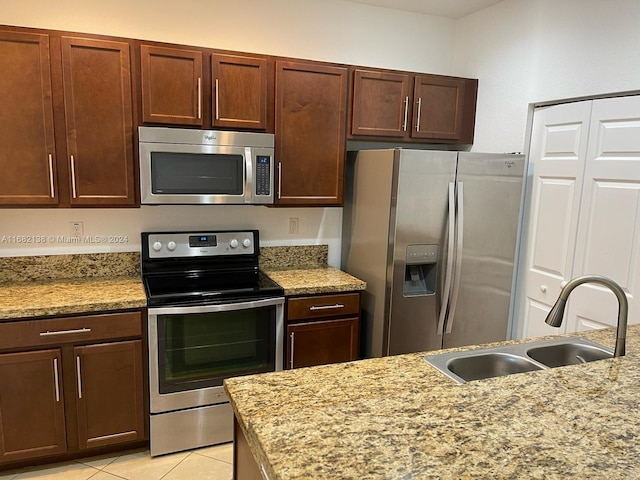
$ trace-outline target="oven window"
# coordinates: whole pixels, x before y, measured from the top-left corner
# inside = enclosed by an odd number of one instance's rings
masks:
[[[243,195],[244,177],[243,173],[244,159],[242,155],[232,154],[181,153],[163,152],[151,152],[151,181],[153,194],[234,195]]]
[[[223,379],[246,374],[275,371],[275,328],[276,306],[269,306],[255,309],[222,312],[158,316],[159,382],[160,393],[168,393],[222,385]]]

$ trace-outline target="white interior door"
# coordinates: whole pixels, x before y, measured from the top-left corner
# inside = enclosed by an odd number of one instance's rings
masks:
[[[575,243],[578,224],[581,190],[589,130],[589,123],[592,101],[585,101],[541,108],[535,111],[529,160],[530,169],[534,169],[531,183],[532,189],[527,208],[528,216],[523,233],[525,244],[523,248],[524,274],[520,276],[522,283],[519,288],[519,310],[525,338],[564,332],[565,323],[561,329],[550,327],[544,322],[547,313],[559,295],[562,282],[571,279]]]
[[[586,159],[573,277],[586,274],[600,274],[611,278],[623,288],[629,300],[629,322],[640,322],[640,109],[640,96],[593,100],[588,149]],[[616,325],[618,304],[614,294],[604,287],[593,284],[586,284],[577,288],[571,295],[565,320],[568,331],[579,331]]]

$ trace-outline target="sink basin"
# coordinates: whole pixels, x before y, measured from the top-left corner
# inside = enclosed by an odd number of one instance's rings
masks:
[[[559,339],[552,339],[471,350],[448,352],[425,355],[424,360],[458,383],[495,377],[579,364],[613,357],[613,350],[581,337],[564,337]]]
[[[608,358],[612,358],[612,354],[608,351],[592,345],[571,343],[563,343],[554,345],[543,346],[527,350],[527,355],[536,361],[552,368],[562,366],[579,364]]]
[[[470,381],[480,379],[532,371],[540,370],[541,367],[530,361],[520,356],[507,353],[497,352],[491,353],[454,358],[448,362],[447,367],[450,371],[466,381]]]

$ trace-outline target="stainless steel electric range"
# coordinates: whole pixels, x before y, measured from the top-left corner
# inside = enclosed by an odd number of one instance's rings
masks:
[[[233,414],[222,385],[223,379],[235,376],[281,370],[283,361],[284,290],[259,270],[259,232],[255,230],[236,231],[142,232],[141,270],[148,304],[150,419],[151,456],[232,441],[233,435]]]

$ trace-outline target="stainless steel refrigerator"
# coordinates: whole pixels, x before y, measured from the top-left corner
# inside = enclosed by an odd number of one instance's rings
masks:
[[[363,297],[363,354],[367,357],[426,351],[507,339],[515,271],[515,256],[521,213],[522,189],[525,164],[523,155],[485,154],[449,151],[397,149],[355,151],[349,154],[343,224],[342,269],[368,282]]]

